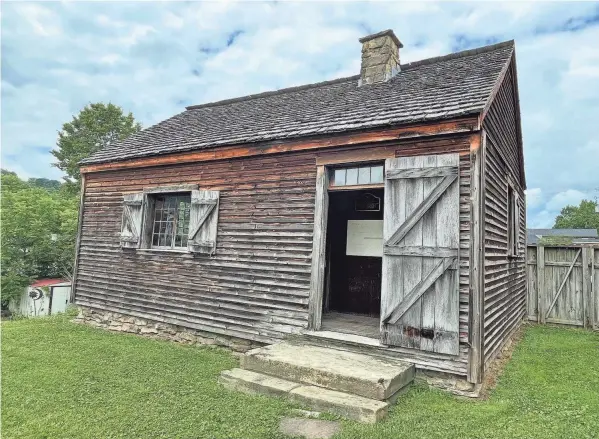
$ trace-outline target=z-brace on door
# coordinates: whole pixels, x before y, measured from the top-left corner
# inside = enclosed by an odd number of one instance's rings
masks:
[[[457,355],[459,350],[459,301],[458,278],[459,256],[459,154],[454,154],[406,157],[386,160],[385,188],[381,306],[381,342],[388,345],[415,348],[428,351]]]

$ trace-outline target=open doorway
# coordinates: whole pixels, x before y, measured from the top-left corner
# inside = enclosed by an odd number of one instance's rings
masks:
[[[323,301],[322,330],[355,334],[375,338],[379,338],[379,327],[382,263],[382,232],[384,191],[381,187],[355,190],[330,191],[327,232],[327,254],[326,281]]]

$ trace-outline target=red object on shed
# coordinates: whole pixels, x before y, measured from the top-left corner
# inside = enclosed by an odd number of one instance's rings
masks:
[[[66,279],[54,278],[52,279],[41,279],[37,280],[30,285],[30,287],[42,287],[49,286],[61,283],[68,282]]]

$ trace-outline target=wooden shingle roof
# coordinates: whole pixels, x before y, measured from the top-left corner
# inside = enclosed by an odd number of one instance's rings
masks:
[[[513,40],[493,45],[403,65],[399,73],[387,82],[358,87],[359,75],[351,77],[189,107],[185,111],[105,148],[82,161],[81,164],[101,163],[237,144],[289,139],[310,136],[447,119],[480,113],[488,102],[502,71],[511,59],[514,48]]]

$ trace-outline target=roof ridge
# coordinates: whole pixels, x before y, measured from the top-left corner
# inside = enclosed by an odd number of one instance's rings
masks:
[[[185,110],[191,110],[214,107],[239,102],[298,91],[359,79],[360,75],[353,75],[353,76],[338,78],[330,80],[290,87],[248,95],[217,101],[194,105],[187,106]],[[497,49],[514,45],[514,39],[478,48],[466,50],[449,54],[425,59],[401,65],[401,69],[405,70],[442,61],[449,60],[491,51]]]
[[[353,75],[353,76],[338,78],[330,80],[290,87],[259,93],[233,98],[201,104],[187,106],[185,110],[191,110],[203,108],[214,107],[238,102],[275,95],[298,91],[339,83],[346,82],[350,80],[355,80],[359,79],[360,75]]]
[[[469,56],[492,51],[501,48],[513,46],[515,45],[514,39],[472,49],[469,49],[449,54],[425,59],[401,65],[401,70],[409,70],[409,69],[442,61],[451,60],[458,58]]]

